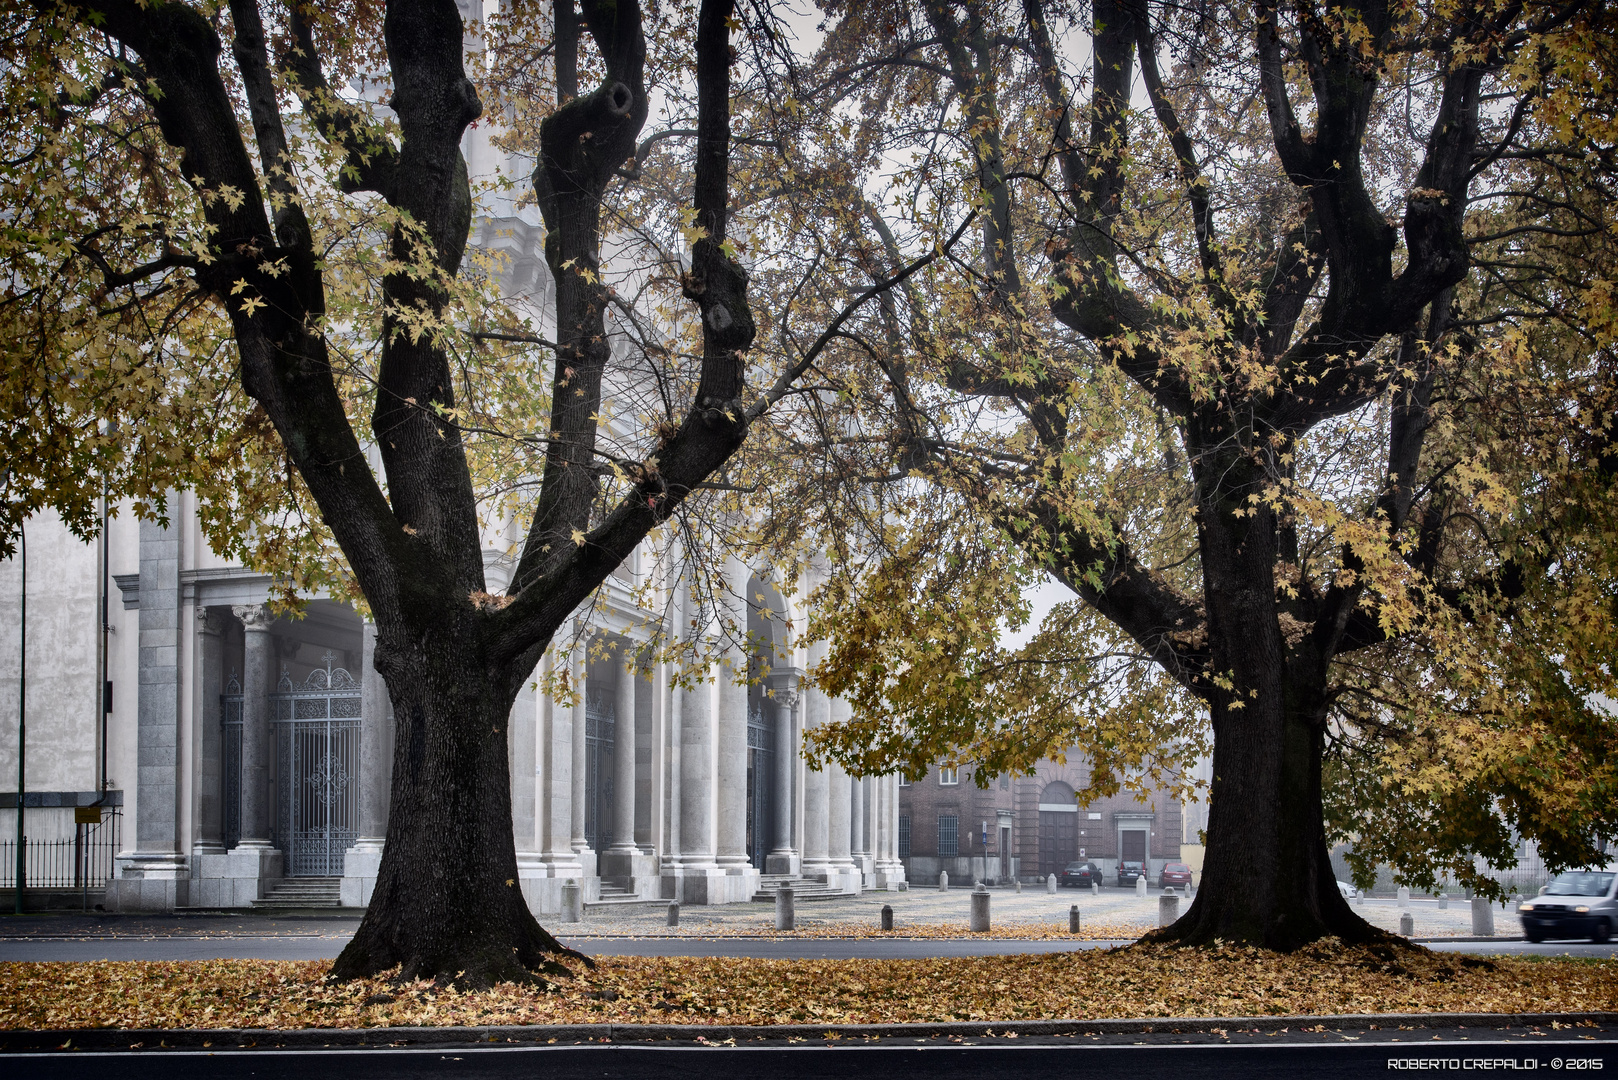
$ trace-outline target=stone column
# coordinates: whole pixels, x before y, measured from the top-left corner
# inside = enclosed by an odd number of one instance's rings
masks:
[[[391,785],[392,737],[389,694],[384,679],[375,669],[376,627],[367,620],[362,629],[360,673],[361,699],[359,801],[356,841],[345,853],[341,893],[343,906],[353,908],[367,906],[375,885],[385,841]]]
[[[850,811],[851,857],[856,869],[860,874],[862,886],[868,863],[868,854],[866,850],[865,833],[866,812],[865,801],[865,781],[861,778],[850,777]]]
[[[224,618],[211,607],[199,605],[196,610],[196,630],[198,637],[198,705],[195,721],[198,735],[196,834],[193,845],[193,857],[224,855],[225,848],[222,843],[223,808],[222,773],[222,723],[221,708]],[[217,877],[223,874],[205,874],[206,877]]]
[[[766,860],[766,872],[773,874],[796,874],[801,860],[792,842],[794,807],[793,779],[797,757],[794,735],[794,711],[799,698],[796,674],[772,677],[773,696],[768,702],[774,708],[776,725],[774,835],[771,850]]]
[[[683,852],[683,865],[688,868],[705,869],[714,867],[712,796],[712,684],[707,680],[709,670],[701,670],[693,689],[677,691],[683,695],[681,730],[681,778],[680,835]]]
[[[857,892],[861,883],[852,855],[852,836],[851,789],[850,778],[842,766],[834,762],[828,762],[826,769],[828,796],[827,822],[828,844],[828,859],[834,871],[842,878],[845,891]],[[829,713],[832,722],[845,722],[849,717],[852,709],[843,698],[834,698],[830,700]]]
[[[266,605],[234,606],[233,613],[243,622],[244,634],[240,816],[242,833],[237,847],[231,850],[227,873],[232,882],[231,906],[246,907],[266,894],[269,883],[284,876],[283,852],[272,845],[270,839],[273,817],[273,793],[270,787],[270,761],[274,750],[270,695],[272,684],[274,643],[270,628],[276,617]]]
[[[618,666],[616,682],[614,740],[614,819],[610,850],[622,854],[638,853],[634,838],[636,757],[636,671],[631,661]],[[623,643],[627,661],[630,644],[626,639]]]
[[[587,674],[586,655],[589,647],[587,635],[581,632],[574,643],[570,657],[570,688],[576,698],[571,708],[572,726],[571,736],[572,846],[575,851],[582,853],[588,850],[586,835],[587,791],[586,778],[586,730]]]
[[[899,789],[896,775],[890,775],[879,778],[875,800],[876,812],[880,817],[883,841],[881,852],[876,863],[877,889],[898,889],[905,880],[905,871],[897,853],[897,830],[899,810]]]
[[[804,774],[804,801],[801,869],[804,876],[825,878],[831,867],[828,856],[828,773],[824,768],[817,770],[806,766]],[[823,692],[810,686],[805,693],[804,731],[806,735],[829,721],[831,704]],[[811,671],[824,659],[828,646],[822,641],[809,646],[809,666]]]
[[[746,842],[747,785],[746,777],[748,701],[747,685],[747,656],[738,637],[746,634],[746,611],[744,605],[734,601],[730,606],[732,625],[724,647],[718,673],[717,789],[717,862],[722,869],[738,872],[749,864]],[[747,572],[744,564],[732,558],[727,577],[730,587],[738,592],[745,590]]]
[[[180,848],[179,671],[180,631],[180,529],[142,520],[139,526],[140,576],[137,693],[137,772],[135,787],[134,849],[118,855],[113,879],[108,886],[105,905],[111,910],[162,911],[189,903],[189,868]]]

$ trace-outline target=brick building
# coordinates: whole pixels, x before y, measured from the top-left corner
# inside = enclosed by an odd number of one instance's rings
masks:
[[[1182,861],[1182,806],[1168,792],[1159,790],[1144,800],[1126,792],[1080,807],[1074,794],[1088,778],[1088,764],[1075,752],[1064,764],[1045,758],[1032,776],[992,779],[985,789],[974,784],[971,766],[949,769],[935,766],[921,779],[899,785],[898,853],[909,881],[921,886],[935,882],[940,871],[948,872],[951,882],[1038,880],[1076,860],[1087,858],[1099,864],[1107,881],[1115,879],[1120,859],[1144,859],[1153,880],[1166,862]]]

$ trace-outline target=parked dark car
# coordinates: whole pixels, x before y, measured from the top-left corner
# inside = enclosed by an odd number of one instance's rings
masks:
[[[1118,886],[1133,886],[1139,878],[1146,876],[1146,867],[1142,861],[1128,860],[1119,862],[1118,875]]]
[[[1086,861],[1076,861],[1068,864],[1058,875],[1058,884],[1065,887],[1070,886],[1088,888],[1093,884],[1099,886],[1102,882],[1102,871],[1095,863]]]
[[[1192,872],[1190,867],[1183,863],[1167,863],[1160,872],[1159,881],[1159,888],[1166,888],[1171,887],[1188,889],[1192,881]]]
[[[1519,912],[1525,938],[1532,943],[1548,939],[1587,938],[1596,943],[1605,943],[1618,929],[1618,866],[1598,871],[1571,871],[1559,874],[1539,896],[1520,905]]]

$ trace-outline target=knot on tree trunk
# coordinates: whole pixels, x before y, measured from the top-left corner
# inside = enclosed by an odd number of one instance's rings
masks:
[[[746,299],[747,274],[743,268],[725,255],[720,245],[711,238],[697,240],[692,251],[692,268],[683,281],[683,295],[699,304],[711,345],[725,351],[739,352],[750,346],[756,334],[756,327]]]

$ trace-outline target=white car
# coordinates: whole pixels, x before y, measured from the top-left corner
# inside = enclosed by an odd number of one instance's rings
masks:
[[[1340,893],[1344,899],[1353,899],[1355,892],[1353,886],[1338,879],[1336,883]]]
[[[1518,909],[1526,940],[1537,943],[1547,939],[1587,938],[1596,943],[1605,943],[1618,929],[1618,865],[1595,871],[1571,871],[1560,874],[1540,895],[1520,905]]]

